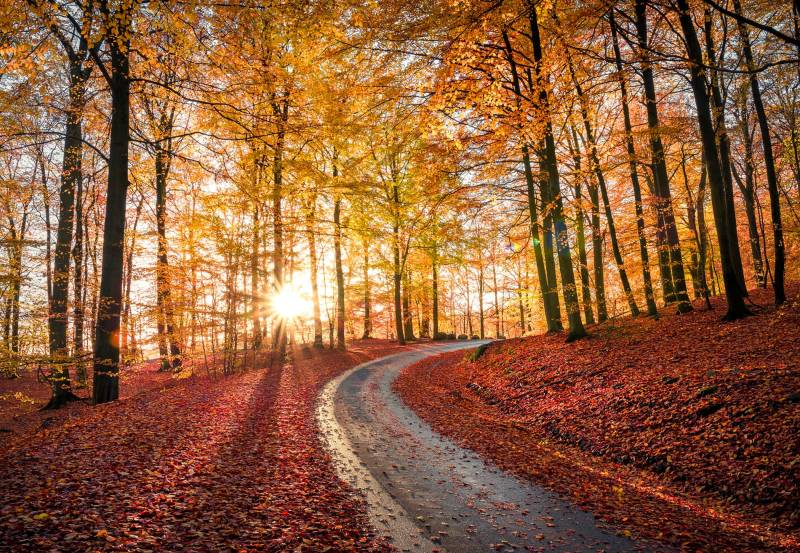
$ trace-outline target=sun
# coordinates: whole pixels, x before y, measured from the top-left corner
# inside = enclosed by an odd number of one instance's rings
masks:
[[[294,319],[302,316],[308,314],[309,310],[310,302],[294,288],[288,285],[283,287],[278,291],[273,294],[270,301],[273,314],[277,317],[284,319]]]

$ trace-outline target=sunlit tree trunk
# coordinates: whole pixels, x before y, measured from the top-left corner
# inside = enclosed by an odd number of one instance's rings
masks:
[[[661,140],[654,78],[649,51],[646,12],[646,0],[635,0],[635,17],[642,78],[643,79],[651,152],[651,161],[654,180],[655,204],[657,218],[656,237],[658,244],[659,260],[664,298],[666,304],[677,303],[679,312],[687,312],[692,309],[686,289],[684,269],[675,220],[663,145]]]
[[[314,324],[314,346],[318,348],[323,348],[323,334],[318,284],[318,259],[315,228],[316,196],[310,200],[310,205],[307,211],[306,218],[306,232],[309,249],[310,277],[311,281],[312,301]]]
[[[433,339],[440,339],[439,322],[438,274],[438,268],[437,249],[434,244],[432,251],[431,259],[432,273],[432,315],[433,335]]]
[[[282,180],[283,174],[282,170],[283,156],[286,128],[286,124],[288,117],[288,97],[279,101],[273,101],[273,111],[278,120],[278,129],[273,157],[273,192],[272,196],[273,204],[273,266],[274,290],[280,292],[284,284],[283,270],[285,261],[283,247],[283,220],[282,205],[283,197]],[[277,354],[279,362],[283,362],[286,355],[287,340],[286,323],[282,317],[276,317],[273,329],[273,341],[272,348]]]
[[[363,245],[363,272],[364,294],[364,311],[363,332],[362,339],[370,339],[372,330],[370,295],[369,260],[369,241],[364,238]]]
[[[643,274],[643,283],[646,300],[648,315],[657,316],[657,307],[655,302],[646,237],[641,189],[638,176],[636,154],[629,107],[626,81],[622,66],[622,60],[617,35],[617,31],[613,7],[609,11],[609,19],[618,80],[619,82],[625,131],[629,170],[634,197],[637,231]]]
[[[594,318],[591,295],[587,256],[586,251],[585,230],[583,202],[581,189],[582,171],[582,166],[577,133],[574,126],[570,125],[570,129],[574,143],[570,139],[568,134],[567,139],[575,167],[575,172],[573,188],[575,197],[576,213],[576,245],[580,267],[581,286],[584,317],[586,324],[594,324]]]
[[[561,194],[554,138],[549,115],[549,96],[544,83],[541,66],[543,58],[536,8],[533,2],[528,0],[528,12],[531,34],[530,36],[533,48],[536,83],[539,90],[539,102],[546,116],[544,147],[542,154],[548,178],[549,197],[552,201],[552,214],[563,294],[569,325],[567,340],[572,341],[587,336],[581,319],[580,310],[574,276],[566,223],[563,213],[563,202]]]
[[[337,348],[343,350],[346,348],[345,337],[345,303],[344,280],[342,264],[341,243],[342,239],[341,216],[341,198],[337,197],[334,201],[334,236],[335,266],[337,290],[337,318],[336,344]],[[334,178],[338,175],[334,166]]]

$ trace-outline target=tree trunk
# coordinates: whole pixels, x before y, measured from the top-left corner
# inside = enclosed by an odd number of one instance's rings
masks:
[[[622,61],[618,41],[616,24],[612,7],[609,11],[609,19],[618,80],[620,87],[622,108],[626,139],[626,145],[631,182],[634,194],[635,210],[637,222],[637,234],[643,271],[643,283],[646,300],[648,315],[657,317],[657,307],[655,301],[649,262],[649,254],[646,241],[641,189],[638,177],[636,154],[629,108],[626,82],[622,67]]]
[[[283,269],[284,265],[283,238],[282,205],[282,168],[283,152],[288,114],[288,98],[284,98],[282,102],[273,102],[274,115],[278,118],[278,129],[273,157],[273,238],[274,242],[273,259],[274,290],[279,293],[284,285]],[[276,317],[273,329],[273,341],[272,348],[277,354],[278,362],[281,363],[285,360],[287,343],[286,322],[282,317]]]
[[[591,295],[587,256],[586,251],[585,228],[583,202],[581,189],[582,171],[582,166],[577,133],[573,125],[569,125],[574,145],[568,134],[567,141],[575,164],[574,189],[576,209],[576,244],[580,267],[582,298],[584,317],[586,324],[595,324]]]
[[[618,243],[616,229],[610,203],[604,174],[602,170],[597,152],[596,141],[589,116],[588,103],[575,73],[571,58],[568,55],[568,66],[572,81],[579,99],[581,116],[584,126],[589,153],[589,158],[592,170],[596,178],[603,201],[605,215],[612,246],[612,251],[625,295],[627,300],[632,317],[637,317],[640,313],[633,294]]]
[[[743,184],[737,173],[735,174],[745,205],[745,210],[748,222],[749,241],[757,286],[761,288],[766,288],[767,282],[761,250],[761,239],[759,233],[756,212],[755,170],[753,160],[753,141],[750,132],[747,110],[747,91],[746,87],[742,91],[741,105],[739,109],[739,119],[738,123],[745,154],[744,161],[744,167],[745,179]]]
[[[363,270],[364,292],[364,329],[362,339],[368,339],[371,337],[372,327],[371,315],[370,296],[369,262],[369,241],[365,238],[363,245],[364,255]]]
[[[98,315],[96,321],[94,361],[93,402],[97,404],[117,400],[119,392],[119,363],[120,359],[119,338],[123,267],[123,252],[125,225],[126,197],[128,182],[128,164],[130,88],[128,51],[129,39],[120,37],[111,37],[110,43],[112,72],[110,85],[112,101],[109,164],[102,255],[102,269],[100,286]]]
[[[156,147],[155,162],[157,238],[157,262],[156,266],[157,288],[157,307],[163,315],[163,330],[164,334],[162,339],[166,346],[161,358],[161,370],[178,370],[181,365],[180,348],[175,337],[174,312],[171,294],[166,231],[166,196],[167,180],[170,168],[171,153],[159,143]],[[171,123],[161,127],[165,133],[172,133]],[[167,145],[172,141],[167,140]]]
[[[553,332],[561,330],[560,314],[554,313],[554,308],[557,303],[556,291],[551,289],[548,278],[548,271],[542,249],[542,242],[540,236],[540,230],[533,172],[530,156],[529,145],[524,141],[521,148],[525,178],[532,240],[539,282],[542,293],[542,302],[548,331]],[[521,87],[516,62],[514,58],[513,51],[507,32],[503,31],[502,35],[505,43],[506,55],[510,67],[512,78],[512,83],[515,93],[515,102],[517,109],[521,110]],[[552,265],[552,253],[548,257]]]
[[[52,299],[50,303],[49,326],[50,345],[49,349],[54,365],[51,374],[52,396],[45,408],[58,408],[68,401],[78,399],[72,393],[67,359],[69,354],[67,345],[70,254],[73,236],[75,191],[79,182],[82,178],[82,121],[85,102],[86,82],[90,74],[83,66],[83,60],[78,56],[72,55],[70,61],[69,108],[67,115],[60,194],[59,220],[57,230],[54,257]]]
[[[604,281],[604,267],[602,251],[603,247],[603,243],[602,234],[600,229],[599,200],[598,189],[597,184],[592,184],[590,181],[587,185],[591,204],[591,226],[593,261],[593,266],[595,282],[595,293],[598,315],[598,321],[602,323],[608,319],[608,315]]]
[[[392,197],[394,212],[393,231],[394,295],[395,328],[397,335],[397,340],[400,345],[405,344],[403,317],[401,302],[401,290],[402,272],[400,254],[399,215],[399,192],[397,182],[392,182]]]
[[[260,271],[260,254],[259,247],[261,235],[260,226],[260,210],[257,201],[253,207],[253,230],[251,260],[251,302],[252,306],[251,321],[253,328],[253,338],[252,343],[254,352],[260,350],[263,344],[263,338],[260,321],[261,312]]]
[[[413,315],[410,306],[410,280],[408,271],[403,270],[402,287],[403,324],[404,339],[407,340],[412,341],[416,339],[413,329]]]
[[[711,106],[704,75],[702,53],[689,9],[687,0],[676,0],[681,27],[686,41],[686,50],[690,63],[691,83],[697,109],[697,115],[707,169],[720,253],[728,310],[725,320],[733,320],[751,314],[746,306],[731,255],[731,247],[728,231],[728,217],[734,217],[734,213],[728,213],[727,204],[725,200],[724,178],[716,144],[716,139],[711,112]]]
[[[636,26],[647,114],[656,201],[657,229],[656,235],[658,246],[663,291],[666,304],[677,303],[679,313],[692,311],[686,288],[684,270],[672,203],[663,145],[661,139],[654,79],[652,67],[649,57],[646,12],[646,0],[635,0]]]
[[[319,348],[323,348],[323,334],[320,305],[318,283],[318,261],[316,245],[315,221],[316,205],[316,197],[312,198],[310,207],[307,213],[306,224],[306,231],[309,245],[310,269],[314,324],[314,347]]]
[[[735,214],[735,209],[733,193],[733,185],[732,166],[730,150],[730,142],[725,121],[725,104],[720,89],[719,74],[716,68],[717,62],[712,25],[713,21],[710,8],[705,6],[704,29],[707,62],[709,66],[707,78],[710,86],[711,96],[711,110],[715,125],[720,163],[722,168],[726,207],[728,213]],[[741,257],[736,220],[735,216],[727,218],[727,230],[729,242],[731,246],[731,262],[734,267],[743,294],[747,296],[747,291]]]
[[[748,72],[753,103],[759,124],[770,203],[773,232],[774,262],[774,289],[776,305],[782,305],[785,301],[785,257],[778,180],[773,153],[769,125],[761,94],[760,85],[755,65],[748,31],[743,23],[737,21],[743,51]],[[741,6],[739,0],[734,0],[734,11],[741,16]]]
[[[483,305],[484,286],[484,268],[482,262],[479,266],[479,331],[479,335],[480,339],[485,339],[484,303]]]
[[[529,0],[528,10],[537,84],[539,88],[539,102],[545,114],[545,145],[543,153],[548,179],[549,199],[552,199],[553,204],[551,209],[557,248],[562,287],[569,325],[567,341],[573,341],[587,335],[582,323],[572,264],[566,223],[563,213],[563,203],[561,195],[555,145],[549,113],[549,96],[540,71],[543,58],[536,11],[533,1]]]
[[[334,202],[334,236],[335,266],[337,290],[337,322],[336,345],[338,349],[342,350],[346,349],[345,334],[345,299],[341,249],[342,232],[340,219],[341,213],[341,198],[337,197]],[[338,175],[334,166],[334,178]]]
[[[434,245],[431,258],[432,270],[432,315],[433,335],[433,339],[436,340],[440,339],[439,322],[438,282],[437,259],[436,245]]]

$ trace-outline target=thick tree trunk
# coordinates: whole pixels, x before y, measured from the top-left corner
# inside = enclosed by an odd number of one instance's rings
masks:
[[[785,303],[785,254],[781,216],[779,187],[768,120],[762,98],[759,80],[754,61],[748,30],[742,22],[737,21],[744,56],[748,71],[752,97],[761,135],[764,163],[770,200],[771,216],[773,231],[774,263],[774,289],[776,306]],[[734,0],[734,11],[741,16],[742,11],[739,0]]]
[[[725,195],[723,170],[719,159],[710,103],[704,75],[702,53],[690,12],[687,0],[676,0],[681,27],[685,38],[687,55],[690,61],[691,83],[697,109],[697,114],[711,194],[723,273],[723,279],[728,306],[728,311],[724,319],[733,320],[751,314],[745,305],[744,298],[738,279],[731,254],[732,245],[729,240],[728,227],[728,217],[735,217],[735,213],[729,213]]]
[[[635,0],[636,24],[642,76],[643,80],[649,132],[654,183],[657,221],[657,237],[663,291],[666,304],[677,303],[679,313],[691,311],[692,307],[687,294],[682,257],[675,220],[663,145],[661,139],[654,79],[652,67],[649,57],[648,35],[646,15],[646,0]]]
[[[635,211],[637,222],[637,233],[643,272],[643,283],[646,300],[648,315],[657,317],[657,307],[655,301],[650,270],[649,254],[646,239],[641,190],[638,175],[636,156],[628,99],[627,87],[622,65],[622,60],[617,35],[617,31],[613,7],[609,11],[609,17],[615,61],[620,88],[629,170],[634,195]]]
[[[112,101],[109,164],[102,255],[102,269],[100,286],[98,315],[96,320],[94,364],[93,399],[96,404],[117,400],[119,392],[119,366],[120,358],[119,339],[123,268],[123,251],[125,228],[126,196],[128,184],[128,165],[130,88],[128,50],[128,39],[113,37],[111,42],[112,72],[110,85]],[[122,40],[126,44],[117,44]]]
[[[552,199],[552,214],[563,294],[569,325],[567,341],[572,341],[587,336],[581,320],[580,310],[574,276],[566,223],[563,213],[563,204],[560,187],[555,145],[549,114],[549,96],[543,81],[541,64],[543,59],[536,9],[533,0],[528,1],[528,11],[537,85],[539,85],[539,102],[545,114],[545,145],[543,153],[548,179],[549,199]]]
[[[73,282],[74,352],[76,360],[76,377],[80,387],[85,387],[87,378],[85,361],[83,357],[84,353],[84,304],[83,300],[84,292],[84,274],[83,270],[84,256],[83,249],[84,219],[83,180],[81,177],[76,184],[75,219],[75,234],[72,255],[74,269]]]

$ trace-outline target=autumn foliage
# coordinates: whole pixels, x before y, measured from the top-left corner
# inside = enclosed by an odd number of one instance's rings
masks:
[[[759,308],[758,316],[727,324],[718,323],[719,303],[713,310],[655,320],[622,320],[595,327],[589,340],[567,346],[559,336],[537,336],[494,343],[476,360],[458,352],[423,361],[407,369],[395,384],[398,391],[434,427],[506,468],[569,494],[594,512],[645,536],[666,540],[696,551],[796,550],[800,545],[800,431],[800,341],[796,340],[800,314],[797,288],[790,286],[790,302],[783,309]],[[769,294],[753,292],[752,301],[762,305],[769,301]]]
[[[339,480],[317,438],[313,410],[321,384],[355,364],[394,351],[394,347],[378,340],[355,344],[350,353],[297,350],[292,363],[221,378],[187,379],[166,387],[160,385],[113,404],[96,408],[38,431],[4,452],[0,466],[0,544],[15,544],[14,551],[71,550],[168,550],[219,551],[225,549],[271,551],[380,551],[388,548],[370,530],[361,498]],[[81,409],[73,404],[67,410]]]

